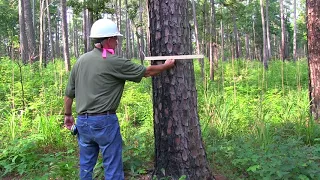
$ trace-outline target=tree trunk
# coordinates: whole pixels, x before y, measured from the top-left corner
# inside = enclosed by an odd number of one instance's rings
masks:
[[[39,29],[40,27],[39,33],[39,37],[40,41],[39,46],[39,65],[41,68],[43,61],[44,39],[44,31],[45,27],[44,16],[45,9],[44,9],[45,4],[45,0],[40,0],[40,8],[39,23],[40,21]]]
[[[297,56],[296,47],[297,49],[296,40],[297,27],[296,20],[296,0],[294,0],[294,25],[293,40],[293,60],[296,61],[297,57]]]
[[[195,36],[196,46],[196,53],[199,54],[200,54],[200,48],[198,34],[198,27],[196,15],[196,9],[194,0],[192,0],[193,17],[194,23]],[[203,79],[205,75],[204,70],[204,61],[203,59],[199,59],[201,71],[201,76]]]
[[[35,35],[35,31],[33,27],[32,15],[31,6],[30,0],[25,0],[23,1],[24,7],[24,19],[26,32],[28,44],[28,54],[29,62],[32,63],[37,57],[36,50]]]
[[[19,14],[20,34],[19,39],[20,37],[20,48],[21,58],[24,64],[27,63],[28,59],[28,44],[26,34],[26,32],[24,20],[24,11],[23,0],[19,0]]]
[[[249,44],[250,41],[249,34],[246,33],[245,36],[245,40],[246,54],[246,58],[247,60],[250,59],[250,42]]]
[[[126,21],[125,29],[126,29],[125,35],[126,41],[126,49],[125,54],[126,58],[131,58],[130,55],[130,44],[129,46],[130,41],[129,26],[128,11],[126,11],[125,15]],[[125,0],[125,5],[126,9],[128,9],[128,3],[127,1],[129,0]]]
[[[69,50],[68,36],[67,21],[67,15],[66,0],[60,0],[61,4],[61,10],[62,28],[62,32],[63,50],[63,54],[65,65],[65,69],[66,71],[70,71],[71,67],[70,63]]]
[[[280,0],[280,10],[281,26],[281,49],[280,54],[281,60],[285,60],[286,59],[285,54],[285,44],[286,46],[285,41],[285,25],[284,20],[285,22],[284,15],[283,0]]]
[[[85,9],[83,11],[83,37],[84,51],[85,53],[88,52],[87,39],[87,37],[89,32],[88,31],[88,11],[89,10]]]
[[[232,17],[234,28],[233,32],[234,34],[235,50],[235,58],[238,59],[240,57],[239,52],[239,45],[238,36],[238,32],[237,27],[235,14],[233,9],[232,11]]]
[[[319,80],[320,74],[320,53],[319,55],[320,49],[320,30],[319,32],[320,23],[319,18],[320,20],[320,3],[319,1],[307,0],[307,25],[308,49],[308,53],[309,75],[309,92],[311,105],[310,108],[311,113],[313,117],[316,121],[319,121],[320,115],[320,78]]]
[[[263,32],[262,36],[263,42],[262,53],[263,53],[262,57],[265,70],[266,69],[268,69],[268,61],[267,57],[269,56],[267,56],[268,50],[267,52],[266,31],[265,24],[264,13],[264,9],[263,0],[260,0],[261,13],[262,27]]]
[[[215,8],[214,4],[215,4],[214,0],[211,0],[211,10],[210,8],[211,13],[210,34],[210,80],[214,81],[214,65],[215,59],[213,58],[217,57],[214,55],[216,50],[215,51],[216,46],[214,46],[214,41],[216,32],[215,25]]]
[[[271,57],[272,56],[271,51],[270,37],[269,22],[269,0],[266,0],[266,14],[265,12],[266,20],[266,41],[267,45],[266,43],[267,47],[266,45],[267,51],[267,59],[269,60]]]
[[[47,16],[48,28],[50,47],[50,59],[54,59],[55,58],[55,54],[54,47],[53,38],[51,28],[51,23],[50,8],[49,9],[50,0],[46,0]]]
[[[172,70],[166,71],[152,78],[154,110],[155,156],[155,169],[153,173],[157,178],[170,177],[177,180],[184,174],[187,180],[201,179],[202,180],[214,179],[210,171],[206,158],[205,150],[202,141],[201,132],[197,110],[197,94],[195,84],[194,68],[192,60],[176,60],[176,66]],[[150,34],[151,56],[166,55],[191,54],[191,28],[188,22],[187,7],[187,0],[148,0],[150,19]],[[153,61],[152,64],[160,64],[164,61]]]
[[[224,61],[225,61],[224,50],[224,31],[223,22],[221,18],[220,22],[221,36],[221,60]]]
[[[78,44],[79,46],[78,42],[79,44],[78,39],[78,21],[75,16],[75,14],[73,14],[73,18],[74,30],[73,34],[74,40],[74,53],[76,54],[74,54],[76,58],[79,57],[79,49]]]

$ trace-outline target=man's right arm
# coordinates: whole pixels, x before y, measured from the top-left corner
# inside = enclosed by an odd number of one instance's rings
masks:
[[[169,60],[166,60],[164,64],[156,65],[152,65],[147,67],[145,72],[144,77],[147,77],[154,76],[164,71],[172,68],[173,67],[174,67],[175,60],[171,59],[167,59]]]

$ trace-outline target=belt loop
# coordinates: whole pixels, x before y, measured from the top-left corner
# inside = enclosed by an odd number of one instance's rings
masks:
[[[87,120],[88,118],[88,113],[85,114],[86,118]]]

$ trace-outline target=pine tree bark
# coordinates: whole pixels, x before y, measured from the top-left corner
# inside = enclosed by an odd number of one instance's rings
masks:
[[[261,14],[262,25],[263,35],[262,34],[263,44],[262,51],[263,55],[262,55],[264,67],[266,69],[268,69],[268,54],[267,56],[268,52],[267,49],[266,32],[265,22],[264,13],[264,9],[263,0],[260,0]]]
[[[213,58],[217,57],[214,55],[216,50],[216,46],[213,45],[215,44],[214,41],[216,32],[215,21],[215,1],[213,0],[210,1],[211,5],[211,10],[210,8],[211,14],[210,37],[210,57],[209,55],[210,63],[210,80],[214,81],[214,67],[215,59]]]
[[[296,38],[297,29],[296,18],[296,0],[294,0],[294,25],[293,40],[293,60],[296,61],[297,56],[296,47],[297,49]]]
[[[310,107],[310,111],[314,119],[319,122],[320,116],[320,67],[320,53],[319,55],[320,49],[320,33],[319,29],[320,25],[320,2],[318,1],[311,0],[307,0],[307,27],[308,49],[308,53],[309,75],[309,93],[311,105]]]
[[[285,34],[286,30],[285,32],[285,24],[284,13],[283,0],[280,0],[280,10],[281,26],[281,49],[280,54],[281,60],[285,60],[286,59],[285,52],[286,43],[284,42],[286,42],[285,38],[286,40]]]
[[[23,0],[19,0],[19,14],[20,34],[19,39],[20,37],[20,48],[21,58],[24,64],[26,64],[29,59],[28,54],[28,44],[26,34],[26,32],[24,20],[24,11]]]
[[[32,63],[37,57],[36,47],[35,38],[35,31],[33,27],[32,15],[31,6],[30,0],[23,0],[24,8],[24,20],[26,33],[27,37],[28,45],[28,54],[29,62]]]
[[[177,60],[176,65],[173,69],[164,72],[152,78],[154,111],[155,151],[155,169],[153,173],[157,178],[168,177],[172,179],[179,179],[182,175],[186,175],[187,180],[199,179],[204,180],[214,179],[211,173],[206,159],[206,155],[202,140],[198,114],[197,113],[197,94],[195,84],[194,68],[192,60]],[[187,13],[187,0],[148,0],[150,19],[150,48],[152,56],[176,55],[191,54],[191,29]],[[164,63],[161,61],[153,61],[152,64]]]
[[[50,6],[50,0],[46,0],[47,17],[48,29],[49,36],[50,48],[50,58],[54,59],[55,57],[54,45],[53,41],[53,37],[51,27],[51,20],[50,9],[49,4]]]
[[[69,50],[68,36],[67,19],[67,13],[66,4],[66,0],[60,0],[61,4],[61,8],[62,26],[62,32],[63,50],[63,54],[65,65],[65,69],[66,71],[70,71],[71,69],[70,61]]]
[[[234,10],[232,10],[232,17],[234,29],[233,30],[234,35],[235,49],[235,58],[237,59],[240,57],[239,50],[240,45],[239,47],[238,35],[238,31],[236,22],[236,18]]]

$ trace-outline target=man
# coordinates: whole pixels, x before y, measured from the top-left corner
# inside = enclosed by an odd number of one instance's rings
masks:
[[[80,152],[80,180],[91,180],[95,164],[100,150],[102,154],[103,160],[105,179],[110,180],[124,180],[124,175],[122,161],[122,140],[118,120],[116,113],[124,88],[125,80],[140,82],[142,78],[156,75],[163,71],[170,69],[174,66],[174,60],[166,60],[164,64],[145,67],[142,65],[134,64],[129,60],[113,55],[118,42],[118,37],[122,37],[115,23],[107,19],[100,19],[94,23],[91,29],[90,36],[96,44],[93,50],[81,56],[74,65],[71,72],[65,94],[64,102],[65,106],[65,116],[64,121],[66,128],[70,129],[74,123],[74,119],[72,115],[72,107],[73,99],[76,98],[76,110],[78,114],[76,126],[78,131],[78,141]]]

